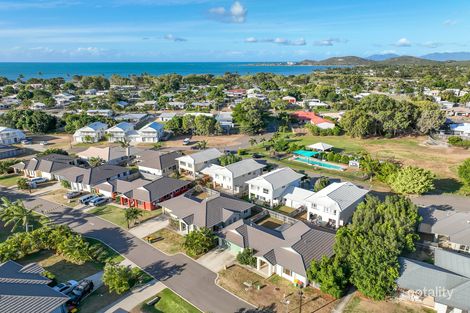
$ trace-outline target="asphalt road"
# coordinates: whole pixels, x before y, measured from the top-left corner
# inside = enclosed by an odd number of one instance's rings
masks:
[[[257,312],[254,308],[226,291],[215,284],[216,274],[184,255],[180,254],[169,256],[154,248],[138,238],[106,221],[77,209],[70,208],[39,198],[32,198],[28,195],[16,193],[4,189],[0,191],[0,196],[7,196],[10,200],[23,199],[26,206],[30,208],[34,207],[37,211],[48,215],[54,223],[66,224],[75,231],[89,237],[101,240],[149,273],[154,277],[205,312],[223,313],[227,312]]]

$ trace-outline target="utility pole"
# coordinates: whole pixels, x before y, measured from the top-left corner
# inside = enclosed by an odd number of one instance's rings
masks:
[[[300,288],[298,293],[299,295],[299,313],[303,312],[302,311],[302,304],[303,292],[301,288]]]

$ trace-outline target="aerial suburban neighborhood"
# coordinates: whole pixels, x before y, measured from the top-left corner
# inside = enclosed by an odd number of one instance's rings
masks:
[[[15,49],[4,46],[0,52],[0,313],[157,313],[273,313],[277,312],[342,313],[470,313],[470,52],[421,52],[428,49],[451,46],[468,34],[468,14],[442,21],[435,33],[448,32],[439,42],[402,38],[394,43],[383,40],[391,35],[385,30],[406,29],[384,16],[384,25],[373,21],[384,9],[415,24],[401,8],[406,6],[414,15],[421,9],[410,3],[372,5],[335,3],[312,4],[305,1],[283,2],[288,20],[270,20],[282,13],[268,5],[245,1],[105,1],[101,4],[33,0],[24,2],[0,1],[0,11],[13,15],[0,22],[0,45],[18,35],[23,38]],[[362,41],[336,37],[322,39],[317,33],[325,25],[345,34],[364,33],[357,20],[371,29],[376,45]],[[444,4],[426,4],[430,20],[448,13]],[[337,13],[334,21],[324,19],[312,10],[316,8]],[[453,4],[454,13],[470,11],[470,4]],[[305,27],[313,28],[297,40],[289,34]],[[85,20],[98,18],[104,19],[94,27],[85,27]],[[27,20],[35,25],[28,28],[10,28]],[[142,22],[153,18],[155,13],[159,28]],[[214,38],[221,46],[211,46],[203,38]],[[119,20],[119,27],[104,23],[105,19]],[[201,15],[200,20],[189,18],[188,12]],[[123,51],[124,41],[136,49]],[[61,25],[49,28],[48,23],[62,21]],[[81,42],[91,46],[71,49]],[[233,44],[239,50],[226,54]],[[161,34],[167,27],[175,33]],[[450,36],[457,31],[460,39]]]

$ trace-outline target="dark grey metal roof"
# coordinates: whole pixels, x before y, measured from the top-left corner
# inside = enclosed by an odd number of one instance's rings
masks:
[[[27,161],[20,162],[14,166],[19,169],[24,169],[32,171],[36,171],[36,170],[48,173],[62,169],[66,168],[71,167],[76,158],[67,155],[55,154],[50,154],[45,156],[32,158],[31,160]],[[24,162],[24,166],[20,164]]]
[[[103,182],[119,174],[123,174],[129,171],[127,168],[118,166],[105,164],[97,167],[91,168],[83,168],[74,166],[54,172],[54,174],[62,177],[71,182],[81,183],[93,186]]]
[[[129,198],[136,199],[141,201],[150,202],[156,201],[181,189],[191,184],[191,182],[189,181],[180,180],[168,177],[162,176],[144,185],[140,186],[125,193],[125,196]]]
[[[157,169],[164,169],[169,168],[177,164],[176,158],[181,157],[182,153],[178,151],[169,152],[167,153],[163,153],[159,151],[150,150],[146,150],[139,154],[139,160],[141,161],[136,164],[140,166]]]
[[[435,249],[434,253],[435,265],[465,277],[470,278],[470,255],[459,253],[454,252],[442,249]]]
[[[43,270],[38,264],[31,264],[23,266],[13,261],[8,261],[0,265],[0,312],[16,313],[37,312],[46,313],[53,312],[69,300],[67,296],[51,288],[47,284],[50,280],[38,274],[39,271]]]

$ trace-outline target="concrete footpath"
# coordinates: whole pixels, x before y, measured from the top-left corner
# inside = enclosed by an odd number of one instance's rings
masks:
[[[119,300],[108,307],[101,310],[97,313],[111,313],[118,312],[120,313],[129,312],[139,304],[150,298],[154,296],[166,287],[160,282],[155,279],[147,284],[134,289],[124,298]]]

